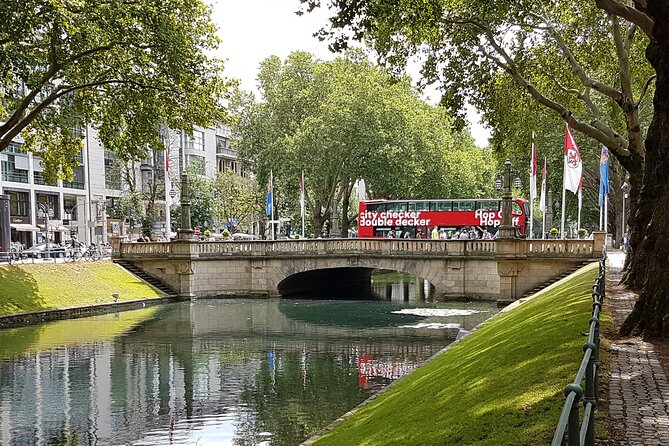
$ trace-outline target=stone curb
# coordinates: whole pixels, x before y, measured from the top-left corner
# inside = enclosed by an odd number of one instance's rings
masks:
[[[67,319],[79,318],[97,315],[143,308],[147,306],[152,306],[167,303],[174,302],[178,300],[175,296],[166,296],[168,297],[148,298],[128,301],[97,304],[78,307],[73,307],[57,309],[50,309],[32,312],[0,316],[0,329],[21,327],[38,324],[44,322]]]

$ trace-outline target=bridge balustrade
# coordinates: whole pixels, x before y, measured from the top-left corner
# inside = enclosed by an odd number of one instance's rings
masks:
[[[137,257],[195,256],[200,257],[211,257],[233,255],[254,256],[288,255],[361,254],[386,255],[400,254],[405,255],[449,256],[494,255],[498,250],[498,240],[433,240],[399,239],[303,239],[301,240],[254,241],[210,241],[203,242],[193,241],[189,243],[173,242],[120,243],[120,258]],[[515,239],[514,244],[516,254],[540,257],[544,256],[579,257],[595,254],[595,242],[591,240],[523,240]]]
[[[562,239],[560,240],[526,240],[520,241],[526,245],[526,252],[535,256],[544,254],[549,255],[561,254],[566,255],[575,255],[594,254],[594,244],[593,240],[580,240]]]
[[[165,242],[121,243],[119,253],[121,258],[136,257],[161,257],[186,255],[206,257],[221,255],[241,255],[250,256],[324,254],[340,253],[344,255],[361,254],[391,255],[400,253],[405,255],[414,253],[422,255],[449,256],[483,255],[496,253],[496,242],[492,240],[430,240],[396,239],[311,239],[309,240],[247,241],[209,241],[185,243],[181,242]]]

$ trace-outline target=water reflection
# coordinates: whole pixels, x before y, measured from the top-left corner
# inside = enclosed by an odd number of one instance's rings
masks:
[[[155,308],[140,321],[121,323],[129,313],[68,321],[72,325],[87,328],[76,340],[69,331],[66,340],[59,339],[51,324],[1,332],[2,341],[23,347],[4,351],[0,365],[0,444],[7,445],[81,444],[88,445],[130,444],[139,445],[187,444],[208,445],[296,445],[368,397],[374,390],[409,372],[454,339],[460,329],[470,329],[496,311],[494,305],[483,304],[379,301],[234,300],[228,299],[175,304]]]
[[[419,277],[407,274],[390,271],[377,271],[372,277],[372,291],[378,296],[386,300],[397,301],[434,301],[434,287],[426,280]]]

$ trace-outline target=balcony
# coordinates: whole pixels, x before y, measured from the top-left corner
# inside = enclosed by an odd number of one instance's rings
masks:
[[[231,149],[222,147],[217,147],[216,151],[217,155],[223,155],[228,157],[237,158],[237,154],[236,150]]]

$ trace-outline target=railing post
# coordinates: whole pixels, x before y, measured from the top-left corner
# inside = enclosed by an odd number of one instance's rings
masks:
[[[583,345],[584,352],[590,349],[591,353],[586,369],[585,380],[585,393],[583,401],[584,409],[586,408],[588,404],[591,404],[591,415],[586,430],[585,445],[590,446],[594,446],[595,439],[594,418],[594,411],[596,407],[597,399],[597,391],[596,387],[597,373],[596,366],[597,368],[595,357],[598,356],[596,343],[589,342]]]
[[[575,396],[569,415],[567,428],[568,432],[568,446],[579,446],[580,442],[579,413],[579,404],[583,391],[581,387],[574,383],[570,383],[565,387],[564,392],[566,398],[573,390]]]

